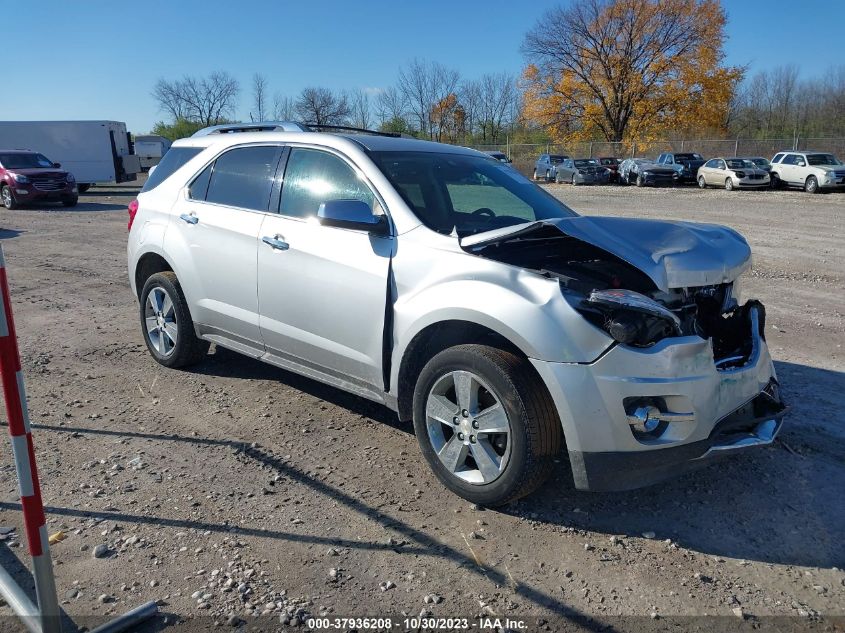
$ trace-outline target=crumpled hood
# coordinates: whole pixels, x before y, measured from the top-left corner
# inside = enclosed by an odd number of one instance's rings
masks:
[[[576,216],[576,217],[543,220],[469,236],[461,240],[461,246],[473,250],[484,245],[526,236],[544,226],[554,226],[567,235],[609,252],[639,269],[651,278],[659,289],[666,291],[673,288],[707,286],[733,281],[751,265],[751,250],[745,239],[734,230],[719,225],[629,218]]]

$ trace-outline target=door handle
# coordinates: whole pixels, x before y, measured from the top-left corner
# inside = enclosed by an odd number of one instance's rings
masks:
[[[263,236],[262,241],[270,246],[275,250],[289,250],[289,244],[283,240],[281,235],[276,235],[272,237],[268,236]]]
[[[179,215],[180,219],[190,224],[197,224],[199,220],[197,216],[193,214],[183,214],[185,213]]]

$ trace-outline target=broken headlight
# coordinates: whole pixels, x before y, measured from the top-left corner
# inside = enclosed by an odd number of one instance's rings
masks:
[[[658,302],[642,294],[630,290],[612,289],[592,291],[589,297],[581,302],[582,313],[589,320],[603,329],[616,341],[623,344],[643,347],[651,345],[664,338],[681,334],[681,321],[674,313]]]

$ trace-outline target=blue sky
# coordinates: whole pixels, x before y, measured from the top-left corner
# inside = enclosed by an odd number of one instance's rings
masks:
[[[242,89],[238,117],[249,118],[251,76],[258,71],[268,76],[270,91],[294,96],[305,86],[318,85],[339,89],[382,88],[394,83],[398,66],[416,57],[442,62],[470,78],[488,72],[519,72],[525,63],[519,51],[523,36],[548,8],[569,0],[425,0],[291,1],[141,0],[136,2],[43,0],[15,3],[13,23],[7,25],[3,56],[6,70],[0,105],[1,120],[86,119],[122,119],[136,134],[148,131],[162,116],[149,92],[158,77],[177,78],[185,74],[202,75],[219,69],[229,71],[241,81]],[[785,63],[796,64],[808,77],[833,64],[845,64],[845,0],[722,0],[729,15],[727,61],[732,64],[748,64],[751,72]],[[799,46],[784,46],[785,41],[799,42]]]

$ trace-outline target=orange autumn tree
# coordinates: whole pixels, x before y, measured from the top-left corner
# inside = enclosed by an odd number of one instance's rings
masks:
[[[580,140],[634,141],[699,130],[717,134],[726,132],[729,106],[745,69],[723,65],[726,16],[719,0],[574,0],[570,5],[550,10],[526,36],[521,50],[529,62],[523,73],[524,117],[547,127],[555,141]]]

